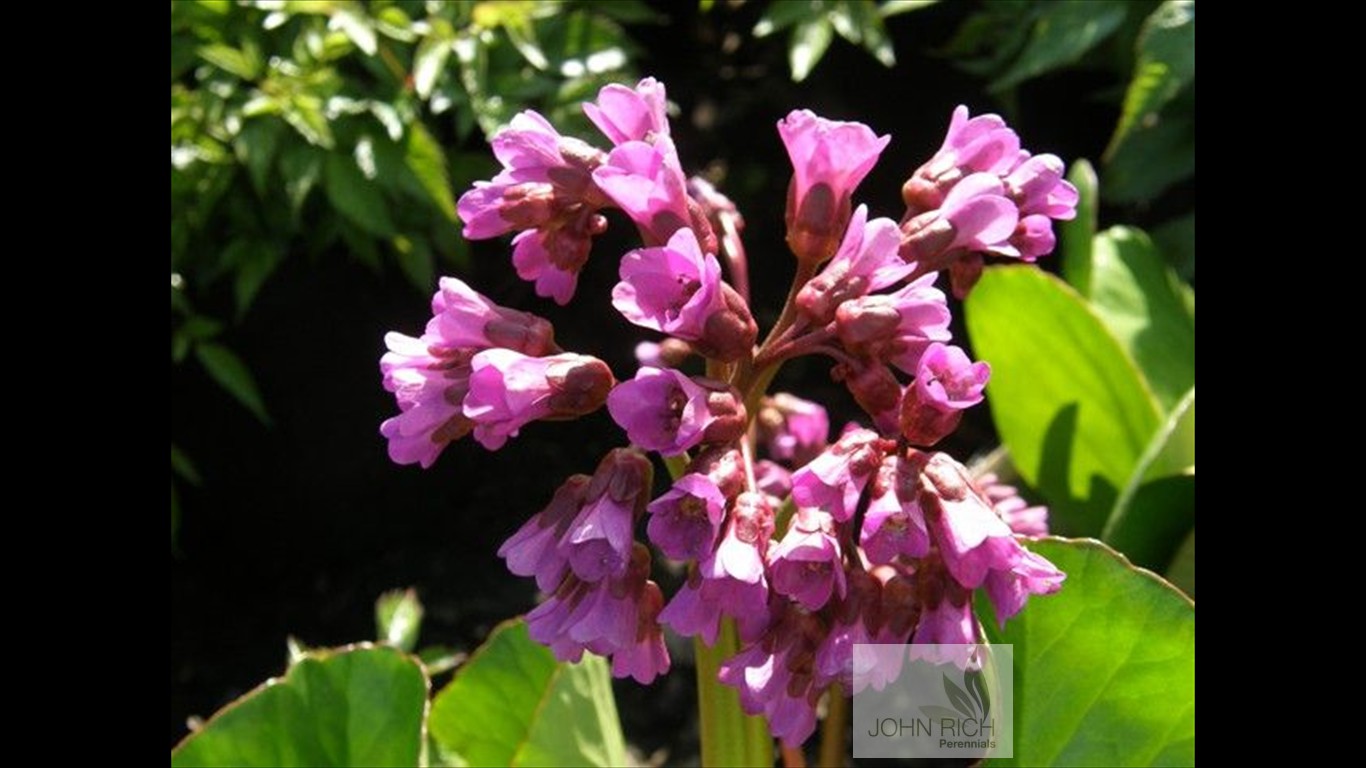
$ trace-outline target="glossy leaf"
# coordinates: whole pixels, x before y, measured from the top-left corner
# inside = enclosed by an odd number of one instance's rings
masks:
[[[1109,766],[1194,765],[1195,753],[1195,605],[1175,588],[1152,573],[1137,568],[1100,542],[1051,538],[1030,542],[1029,547],[1068,574],[1060,593],[1032,597],[1025,609],[998,631],[988,600],[979,599],[978,609],[991,642],[1014,644],[1014,685],[1015,731],[1014,758],[991,764],[1038,766],[1105,765]]]
[[[1126,94],[1122,114],[1111,143],[1111,151],[1120,144],[1134,127],[1152,118],[1188,84],[1195,79],[1195,5],[1193,0],[1166,0],[1146,20],[1137,40],[1138,55],[1133,77]]]
[[[1044,5],[1034,21],[1024,48],[1009,68],[991,84],[990,91],[1000,91],[1011,88],[1027,80],[1076,61],[1115,32],[1124,21],[1130,4],[1121,0],[1062,0]]]
[[[1094,243],[1090,298],[1094,308],[1141,369],[1164,411],[1173,407],[1195,383],[1195,326],[1180,292],[1180,281],[1159,254],[1148,236],[1140,230],[1126,227],[1114,227],[1096,236]]]
[[[880,15],[885,18],[900,14],[923,9],[937,4],[940,0],[886,0],[879,8]]]
[[[471,765],[584,765],[611,766],[627,764],[625,750],[605,660],[587,653],[579,664],[559,664],[548,649],[531,640],[521,620],[501,624],[461,668],[434,701],[429,722],[430,732],[442,751],[452,753]]]
[[[284,677],[271,680],[219,711],[199,731],[186,737],[171,753],[172,768],[202,766],[417,766],[419,758],[429,683],[418,661],[392,648],[360,645],[329,651],[313,651],[291,666]]]
[[[1158,408],[1134,364],[1084,300],[1059,279],[1029,266],[989,267],[966,302],[968,329],[977,357],[993,366],[986,397],[996,426],[1022,478],[1043,493],[1051,509],[1053,530],[1072,535],[1098,535],[1116,500],[1160,422]]]
[[[1075,218],[1059,224],[1059,247],[1062,257],[1062,273],[1070,285],[1084,296],[1090,296],[1091,288],[1093,241],[1097,230],[1098,180],[1093,166],[1086,159],[1079,159],[1071,165],[1067,178],[1078,190],[1078,199]]]
[[[1151,120],[1144,120],[1129,131],[1124,142],[1107,158],[1102,178],[1102,193],[1109,203],[1132,203],[1152,200],[1169,187],[1192,176],[1195,171],[1195,113],[1193,89],[1187,89]]]
[[[195,346],[196,356],[204,368],[215,381],[265,424],[270,424],[271,420],[250,371],[238,356],[227,348],[215,343],[201,343]]]

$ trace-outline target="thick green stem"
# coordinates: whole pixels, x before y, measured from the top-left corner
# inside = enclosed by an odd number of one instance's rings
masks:
[[[840,685],[836,682],[827,689],[827,713],[821,729],[821,736],[817,764],[821,768],[842,768],[845,760],[845,731],[849,715],[849,703]]]
[[[708,647],[700,637],[694,640],[694,648],[697,673],[701,738],[701,763],[703,767],[740,766],[749,768],[773,765],[773,741],[764,718],[745,714],[740,704],[737,690],[720,682],[717,677],[721,662],[739,652],[739,642],[733,620],[725,617],[722,621],[716,644]]]

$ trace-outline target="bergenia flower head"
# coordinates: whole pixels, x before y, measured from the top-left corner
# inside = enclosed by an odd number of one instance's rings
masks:
[[[789,191],[786,217],[789,247],[800,260],[819,263],[832,256],[850,217],[852,193],[872,168],[890,140],[889,136],[878,137],[868,126],[861,123],[826,120],[807,110],[795,110],[778,123],[778,129],[792,163],[794,172]]]
[[[851,199],[889,141],[861,123],[831,121],[799,109],[777,126],[793,167],[786,208],[787,242],[800,264],[788,299],[762,344],[750,305],[742,218],[734,203],[704,179],[686,180],[667,120],[664,85],[648,77],[634,86],[606,85],[583,110],[611,144],[609,153],[562,135],[536,112],[523,112],[490,141],[503,169],[459,198],[466,238],[512,234],[512,263],[538,294],[564,304],[573,296],[608,207],[618,207],[634,222],[642,243],[621,258],[611,304],[629,322],[665,336],[636,346],[637,373],[619,384],[602,359],[559,349],[550,324],[534,315],[499,306],[458,280],[443,278],[422,337],[388,334],[381,370],[401,412],[381,425],[394,461],[430,465],[448,442],[469,434],[495,451],[530,421],[572,419],[605,406],[632,446],[609,451],[591,475],[574,475],[497,550],[513,573],[533,578],[547,598],[527,615],[528,633],[566,662],[590,652],[609,657],[613,675],[647,683],[670,669],[662,625],[714,645],[724,632],[740,642],[716,676],[789,747],[798,747],[815,729],[818,701],[834,685],[849,693],[890,684],[907,658],[971,667],[975,657],[936,650],[929,644],[967,644],[981,639],[973,593],[982,590],[1002,623],[1023,609],[1029,597],[1059,590],[1065,575],[1021,544],[1046,530],[1046,515],[988,476],[976,483],[956,459],[926,450],[954,430],[964,409],[980,403],[991,369],[951,344],[949,308],[935,280],[945,271],[959,296],[974,284],[989,256],[1031,261],[1053,250],[1053,220],[1073,217],[1078,197],[1056,155],[1030,154],[1000,116],[955,111],[942,146],[902,188],[907,213],[898,221],[874,217]],[[873,430],[851,423],[831,445],[826,407],[786,393],[764,396],[780,363],[815,353],[835,360],[829,372],[872,417]],[[634,535],[645,516],[648,539],[687,573],[670,599],[650,579],[650,549]],[[659,452],[675,475],[670,489],[653,499],[653,468],[647,452]],[[858,650],[877,643],[896,649],[885,657]]]

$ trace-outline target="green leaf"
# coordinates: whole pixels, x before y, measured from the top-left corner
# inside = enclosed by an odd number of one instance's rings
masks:
[[[308,143],[330,150],[336,143],[325,112],[323,100],[316,95],[302,92],[291,95],[284,107],[281,115]]]
[[[1166,0],[1145,21],[1136,43],[1138,54],[1133,78],[1127,90],[1121,117],[1107,152],[1110,156],[1135,126],[1151,119],[1187,85],[1195,79],[1195,17],[1193,0]]]
[[[297,214],[302,208],[309,194],[316,185],[322,174],[323,161],[321,152],[309,146],[294,144],[286,148],[282,153],[280,162],[281,174],[284,180],[285,191],[293,212]]]
[[[428,242],[420,236],[414,239],[399,235],[393,241],[395,253],[400,267],[413,285],[424,295],[430,292],[436,280],[434,258]]]
[[[789,43],[789,57],[793,82],[800,82],[807,77],[824,54],[832,39],[832,25],[824,17],[801,22],[794,30]]]
[[[1159,255],[1148,236],[1140,230],[1126,227],[1113,227],[1095,237],[1090,297],[1094,308],[1141,369],[1164,411],[1173,407],[1195,383],[1195,327],[1180,292],[1180,281]]]
[[[430,20],[431,31],[419,44],[414,55],[413,74],[415,91],[421,98],[426,99],[430,97],[452,51],[451,45],[456,33],[452,26],[446,19],[435,17]]]
[[[1195,269],[1195,215],[1193,212],[1188,215],[1165,222],[1154,229],[1151,233],[1152,238],[1164,258],[1176,271],[1183,280],[1189,281],[1194,279]]]
[[[406,590],[393,590],[382,595],[375,603],[376,623],[379,639],[387,644],[406,652],[411,652],[415,648],[421,626],[424,610],[414,589],[410,588]]]
[[[1123,557],[1098,542],[1051,538],[1030,542],[1029,547],[1068,574],[1059,593],[1031,598],[1026,608],[999,632],[987,600],[977,603],[991,642],[1014,644],[1014,697],[1016,741],[1013,758],[998,764],[1037,766],[1070,765],[1142,766],[1195,764],[1195,615],[1193,602],[1152,573],[1132,567]]]
[[[380,237],[387,237],[393,235],[394,229],[387,202],[376,186],[367,180],[353,158],[347,155],[335,153],[327,155],[324,183],[324,189],[329,200],[334,207],[356,225],[370,234]]]
[[[215,66],[244,80],[255,80],[259,75],[262,64],[259,53],[254,47],[246,46],[240,50],[224,44],[209,44],[198,49],[199,56]]]
[[[269,117],[246,120],[242,129],[234,141],[234,150],[240,161],[247,167],[252,184],[258,195],[264,198],[269,191],[268,186],[269,174],[284,127],[278,120]]]
[[[754,35],[761,38],[799,23],[808,22],[823,18],[828,9],[826,0],[811,0],[794,2],[777,2],[769,4],[752,31]]]
[[[452,223],[458,220],[455,197],[452,192],[446,156],[441,146],[420,123],[415,122],[409,126],[405,147],[405,161],[442,214]]]
[[[191,460],[173,442],[170,446],[170,462],[173,472],[191,484],[198,486],[202,481],[201,477]]]
[[[885,18],[900,14],[923,9],[931,6],[937,4],[940,0],[886,0],[879,8],[880,15]]]
[[[225,347],[215,343],[201,343],[195,346],[196,356],[205,369],[215,381],[249,410],[263,423],[269,425],[271,421],[250,371],[237,355]]]
[[[1152,200],[1169,187],[1193,175],[1195,170],[1194,89],[1188,89],[1151,120],[1146,120],[1132,128],[1124,141],[1113,154],[1107,157],[1105,170],[1102,176],[1102,193],[1109,203],[1133,203]]]
[[[1067,178],[1077,189],[1079,195],[1074,219],[1060,223],[1060,249],[1062,256],[1062,273],[1069,284],[1084,296],[1090,296],[1093,264],[1093,241],[1097,230],[1098,182],[1094,168],[1086,159],[1077,159],[1072,165]]]
[[[993,366],[987,394],[995,424],[1022,478],[1043,493],[1051,508],[1053,529],[1065,534],[1098,535],[1121,489],[1129,479],[1160,419],[1157,406],[1131,360],[1082,298],[1058,278],[1030,267],[989,267],[966,301],[968,329],[978,358]]]
[[[237,317],[242,318],[250,307],[261,287],[282,261],[284,253],[276,244],[255,240],[238,239],[233,242],[224,257],[224,265],[235,271],[234,284],[234,294]]]
[[[886,67],[895,67],[896,59],[892,43],[886,32],[878,7],[873,0],[852,0],[845,4],[851,19],[857,28],[857,39],[850,41],[860,45]]]
[[[1125,0],[1063,0],[1043,5],[1031,29],[1029,38],[1019,56],[1008,69],[989,86],[990,91],[1003,91],[1052,70],[1074,62],[1117,30],[1124,21],[1129,5]]]
[[[369,57],[377,53],[377,39],[374,27],[359,7],[348,4],[337,9],[329,21],[329,28],[340,29],[352,42],[360,50]]]
[[[1192,529],[1178,551],[1166,573],[1166,578],[1174,585],[1178,587],[1194,600],[1195,574],[1195,530]]]
[[[284,677],[271,680],[216,713],[201,730],[186,737],[171,753],[172,768],[203,766],[417,766],[419,758],[429,683],[419,662],[395,649],[364,644],[330,651],[313,651],[291,666]]]
[[[579,664],[559,664],[548,649],[529,638],[523,620],[502,623],[479,650],[461,667],[450,684],[434,700],[428,727],[438,745],[473,765],[533,766],[538,765],[626,765],[626,756],[605,660],[587,653]]]
[[[1162,570],[1169,564],[1184,535],[1194,524],[1195,507],[1194,478],[1195,454],[1195,391],[1193,387],[1173,410],[1164,423],[1155,433],[1118,500],[1103,533],[1103,539],[1142,566]]]

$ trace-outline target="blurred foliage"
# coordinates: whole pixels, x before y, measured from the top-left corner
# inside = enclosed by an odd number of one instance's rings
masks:
[[[984,4],[980,11],[968,17],[942,51],[965,70],[989,79],[988,88],[1008,104],[1014,103],[1016,89],[1027,81],[1063,69],[1085,68],[1109,72],[1121,81],[1120,91],[1096,94],[1102,98],[1120,100],[1120,116],[1103,160],[1102,189],[1107,202],[1126,204],[1151,202],[1169,188],[1194,176],[1195,13],[1193,0],[1064,0],[1058,1],[1014,0]]]
[[[770,3],[753,30],[753,34],[760,38],[789,29],[788,51],[792,80],[803,81],[819,62],[836,34],[852,44],[863,48],[886,67],[895,67],[896,57],[883,21],[887,17],[934,5],[939,0],[888,0],[880,4],[872,0],[795,0]]]
[[[458,269],[468,258],[456,213],[456,192],[492,169],[486,151],[447,151],[492,133],[521,109],[536,108],[569,130],[587,125],[577,105],[607,82],[632,79],[629,62],[636,51],[620,24],[660,21],[654,11],[634,0],[616,2],[353,0],[196,0],[171,3],[171,364],[193,359],[229,394],[266,425],[271,419],[248,364],[220,341],[229,320],[241,320],[270,276],[287,257],[320,257],[341,251],[375,270],[395,265],[424,293],[431,289],[438,266]],[[174,544],[178,508],[173,463],[172,536]]]

